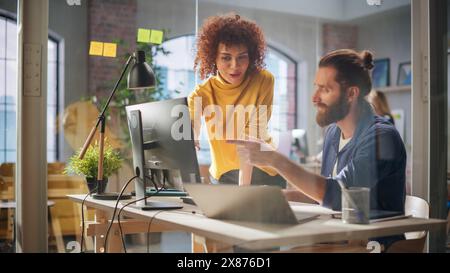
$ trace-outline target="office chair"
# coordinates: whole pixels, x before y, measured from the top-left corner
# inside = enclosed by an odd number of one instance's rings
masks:
[[[427,231],[421,231],[419,232],[409,232],[404,234],[406,239],[399,241],[393,243],[386,251],[386,253],[423,253],[424,251],[426,238],[427,236]],[[429,205],[425,200],[418,197],[412,196],[406,196],[405,205],[405,215],[411,215],[418,218],[429,218]]]

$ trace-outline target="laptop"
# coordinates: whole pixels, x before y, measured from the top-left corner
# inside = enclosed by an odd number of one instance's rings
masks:
[[[226,185],[214,185],[185,183],[184,187],[195,203],[206,216],[214,219],[275,224],[286,224],[293,225],[314,219],[320,215],[301,212],[294,212],[285,197],[280,188],[275,186],[248,186]]]

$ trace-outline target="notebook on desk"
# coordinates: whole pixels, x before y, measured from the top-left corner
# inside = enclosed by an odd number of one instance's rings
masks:
[[[303,212],[294,212],[285,198],[280,188],[273,186],[247,186],[191,184],[186,183],[184,186],[186,190],[200,209],[207,217],[216,219],[225,220],[265,223],[276,224],[290,224],[294,225],[314,219],[320,215]]]
[[[369,222],[372,223],[394,220],[398,219],[402,219],[411,217],[411,215],[405,215],[403,212],[399,211],[376,210],[370,210],[369,216],[370,220]],[[332,214],[333,218],[341,219],[342,215],[341,213]]]
[[[395,211],[375,210],[371,210],[370,213],[370,223],[393,220],[402,219],[412,217],[411,215],[405,215],[405,212]]]

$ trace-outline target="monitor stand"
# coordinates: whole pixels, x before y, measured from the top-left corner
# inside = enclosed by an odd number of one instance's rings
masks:
[[[165,210],[180,209],[184,207],[180,204],[167,202],[153,201],[147,201],[145,205],[145,203],[134,205],[132,207],[140,209],[145,211],[150,210]]]
[[[109,193],[97,193],[92,195],[93,199],[102,200],[116,200],[120,197],[120,200],[124,200],[131,199],[131,194],[124,193],[120,196],[119,194],[120,193],[111,192],[107,192]]]

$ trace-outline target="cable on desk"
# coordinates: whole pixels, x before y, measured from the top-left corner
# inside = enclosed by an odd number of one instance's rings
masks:
[[[165,185],[165,180],[163,180],[163,186],[160,188],[158,188],[156,183],[154,180],[154,172],[150,170],[151,174],[151,177],[145,176],[145,177],[150,179],[150,180],[153,184],[156,190],[156,192],[147,196],[146,197],[145,191],[146,193],[146,189],[144,189],[144,197],[133,201],[129,202],[123,206],[121,208],[118,213],[118,223],[120,235],[121,236],[122,246],[124,250],[125,253],[127,253],[126,246],[124,239],[124,235],[122,229],[121,223],[120,220],[121,214],[124,208],[130,205],[146,199],[158,194],[164,187]]]
[[[122,246],[124,250],[125,254],[126,252],[127,254],[126,247],[124,239],[124,235],[122,229],[120,220],[120,216],[124,208],[132,204],[136,203],[140,201],[142,201],[149,197],[145,196],[145,197],[131,201],[126,204],[119,209],[118,216],[118,222],[119,230],[121,238]]]
[[[164,211],[160,211],[154,214],[149,222],[146,239],[147,239],[147,253],[151,252],[150,251],[150,232],[151,224],[156,215],[157,215],[163,212]],[[162,189],[165,189],[165,185],[167,180],[168,180],[168,175],[166,171],[167,170],[163,170],[163,184]]]
[[[150,253],[150,237],[149,233],[150,235],[150,230],[152,222],[157,215],[165,211],[166,210],[161,210],[157,212],[152,216],[152,217],[149,222],[148,228],[147,231],[147,253]]]
[[[110,230],[113,224],[117,209],[120,199],[124,192],[127,186],[135,179],[139,177],[139,176],[136,175],[129,180],[128,181],[122,188],[116,201],[115,207],[114,209],[112,218],[108,227],[107,231],[105,235],[104,248],[104,253],[107,253],[107,242]]]

